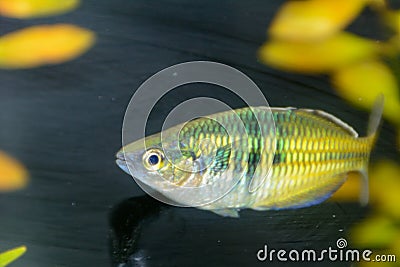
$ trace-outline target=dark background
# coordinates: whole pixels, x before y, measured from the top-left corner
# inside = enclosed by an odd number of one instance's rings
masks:
[[[78,59],[64,64],[27,70],[0,70],[0,148],[23,162],[30,171],[30,182],[27,188],[15,193],[0,193],[0,251],[24,244],[28,247],[27,254],[10,266],[44,267],[49,266],[109,266],[123,260],[128,260],[128,266],[249,266],[257,264],[256,253],[265,243],[272,248],[300,249],[307,248],[320,249],[335,245],[337,238],[347,235],[350,227],[365,216],[367,211],[357,204],[327,203],[305,209],[274,212],[242,211],[240,219],[223,218],[208,212],[185,208],[169,208],[149,199],[130,177],[121,171],[114,162],[115,152],[120,148],[122,122],[125,109],[134,91],[150,76],[166,67],[186,61],[207,60],[225,63],[240,70],[252,78],[263,91],[272,106],[292,106],[322,109],[335,115],[352,125],[364,135],[368,113],[357,110],[337,97],[324,76],[306,76],[283,73],[258,63],[255,52],[266,39],[266,30],[282,1],[153,1],[141,0],[93,1],[85,0],[79,9],[69,14],[45,19],[19,20],[0,18],[0,33],[4,34],[30,25],[63,22],[76,24],[94,30],[98,37],[96,45],[87,53]],[[203,85],[171,95],[158,106],[160,113],[153,112],[149,132],[155,132],[166,112],[182,99],[204,94],[214,91],[214,96],[225,99],[224,91],[216,92]],[[374,14],[367,9],[349,28],[364,36],[378,38],[384,35]],[[397,159],[393,145],[395,133],[391,126],[385,122],[372,161],[383,157]],[[328,266],[346,266],[350,263],[332,263]],[[275,262],[258,264],[272,266],[282,265]],[[227,95],[226,100],[241,106]]]

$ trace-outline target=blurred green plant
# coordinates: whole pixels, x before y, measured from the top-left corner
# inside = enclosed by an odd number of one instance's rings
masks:
[[[4,16],[22,19],[33,18],[47,16],[58,15],[72,10],[79,5],[79,0],[0,0],[0,15]]]
[[[54,25],[46,25],[34,26],[10,33],[0,37],[0,68],[6,68],[11,69],[36,67],[47,64],[54,64],[61,63],[74,58],[83,53],[93,45],[94,39],[94,35],[92,32],[73,25],[65,24],[58,24]]]
[[[23,255],[26,251],[26,247],[25,246],[21,246],[16,248],[15,248],[2,253],[0,253],[0,267],[4,267],[8,265]]]
[[[14,69],[29,68],[52,64],[57,64],[71,60],[79,56],[92,47],[95,41],[95,34],[91,31],[74,25],[66,24],[57,24],[53,25],[39,25],[26,28],[0,37],[0,68],[7,69]],[[70,11],[78,6],[80,0],[0,0],[0,15],[14,18],[23,19],[55,15]],[[24,166],[15,159],[0,151],[0,192],[11,191],[22,188],[27,184],[28,178],[28,172]],[[26,250],[25,245],[5,252],[0,255],[0,267],[7,265],[24,254]]]
[[[386,59],[400,56],[400,11],[392,10],[388,8],[385,1],[373,0],[305,0],[303,1],[289,1],[283,5],[270,26],[268,31],[270,38],[259,50],[259,57],[261,61],[271,66],[282,70],[308,74],[329,74],[333,85],[339,95],[354,105],[366,109],[370,109],[375,99],[379,94],[383,93],[386,99],[384,116],[393,123],[400,128],[400,103],[398,82],[391,69],[384,63]],[[343,31],[343,28],[349,24],[355,19],[365,6],[369,6],[378,13],[391,33],[387,40],[374,40],[365,38]]]
[[[400,210],[397,205],[400,201],[399,187],[400,189],[400,166],[394,162],[388,161],[382,161],[375,165],[371,172],[371,200],[373,205],[373,209],[371,215],[359,224],[353,227],[350,236],[353,244],[358,247],[363,248],[373,249],[375,253],[390,255],[395,255],[397,263],[400,259]],[[360,262],[359,266],[363,267],[378,266],[396,266],[394,262]]]
[[[27,183],[27,179],[28,173],[24,166],[15,159],[0,151],[0,192],[11,191],[19,189],[24,187]]]
[[[95,39],[95,34],[91,31],[74,25],[66,24],[56,24],[54,25],[40,25],[34,26],[10,33],[0,37],[0,68],[7,69],[27,68],[38,67],[44,65],[62,63],[73,59],[81,55],[94,45]],[[79,5],[79,0],[0,0],[0,15],[21,19],[34,18],[59,14],[70,11]]]
[[[395,255],[397,260],[400,260],[400,209],[397,207],[400,202],[400,196],[399,192],[400,186],[400,166],[392,161],[383,160],[372,165],[369,172],[370,180],[370,203],[373,208],[369,217],[360,223],[354,226],[350,234],[350,239],[354,245],[360,248],[371,249],[377,254]],[[345,184],[332,196],[331,201],[341,201],[345,202],[354,201],[358,201],[358,192],[361,187],[361,177],[357,172],[351,172]],[[362,267],[375,266],[392,266],[394,262],[381,263],[383,262],[361,262],[357,264]]]
[[[399,80],[393,72],[400,70],[391,68],[386,62],[398,62],[400,51],[400,10],[391,10],[385,0],[305,0],[286,2],[278,12],[268,30],[269,39],[259,50],[259,59],[266,64],[281,70],[307,74],[328,74],[337,94],[353,105],[365,109],[371,109],[376,98],[380,93],[385,95],[384,117],[396,126],[399,130],[397,144],[400,150],[400,105]],[[349,234],[353,244],[359,247],[376,249],[383,253],[396,255],[398,261],[400,257],[400,210],[397,205],[400,201],[400,164],[385,160],[370,166],[370,201],[372,208],[371,216],[354,227]],[[387,40],[374,40],[361,37],[343,30],[348,25],[356,18],[366,6],[378,13],[387,29],[388,36]],[[332,196],[331,201],[358,201],[358,197],[361,186],[361,179],[358,173],[349,173],[348,181]],[[395,266],[393,262],[361,262],[357,264],[363,267],[376,266]]]

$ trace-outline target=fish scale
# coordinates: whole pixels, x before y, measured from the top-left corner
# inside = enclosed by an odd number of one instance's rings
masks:
[[[264,189],[271,192],[272,198],[263,201],[271,204],[275,208],[283,208],[287,205],[293,204],[286,201],[286,195],[290,195],[302,188],[312,191],[313,185],[317,182],[321,183],[322,177],[333,177],[342,173],[363,168],[368,157],[373,138],[357,138],[328,121],[324,121],[316,117],[315,121],[308,113],[300,110],[294,117],[293,112],[289,111],[285,114],[274,116],[277,130],[277,148],[275,152],[280,159],[279,162],[274,162],[273,171],[273,175],[270,177],[273,190],[269,189]],[[304,132],[300,130],[295,134],[290,133],[296,130],[292,127],[288,127],[291,119],[295,121],[299,119],[302,123],[300,128],[306,129]],[[351,146],[341,150],[342,144],[351,144]],[[265,199],[264,194],[260,194],[256,197],[260,199]],[[284,144],[290,144],[285,147]],[[263,203],[264,207],[267,203]]]
[[[310,110],[282,109],[271,109],[275,125],[276,148],[272,168],[272,172],[264,186],[254,194],[249,193],[247,189],[249,182],[254,175],[267,175],[268,156],[261,163],[260,168],[256,169],[261,148],[270,147],[272,143],[272,138],[261,136],[258,126],[264,127],[264,131],[269,132],[271,123],[268,113],[265,109],[246,108],[236,111],[246,128],[248,136],[243,142],[247,142],[249,151],[238,149],[232,153],[230,160],[236,162],[233,172],[242,172],[245,165],[247,169],[247,173],[244,179],[225,197],[206,208],[214,208],[220,204],[228,208],[238,208],[251,205],[255,208],[270,208],[279,209],[295,204],[287,201],[286,196],[301,189],[310,191],[312,196],[313,185],[317,182],[324,183],[323,178],[330,184],[330,178],[353,170],[362,169],[366,164],[374,138],[357,138],[355,131],[343,123],[338,125],[333,116],[323,117],[324,113]],[[227,130],[232,130],[237,126],[229,124],[229,117],[233,116],[230,112],[226,114],[220,113],[215,119],[226,116],[224,120]],[[218,135],[223,137],[227,135],[226,131],[221,130],[217,133],[207,133],[205,137],[215,141]],[[344,176],[334,183],[335,187],[345,181]],[[202,124],[213,123],[211,119],[206,119]],[[259,119],[257,124],[253,111]],[[187,127],[196,127],[194,124]],[[216,176],[216,171],[211,174]]]

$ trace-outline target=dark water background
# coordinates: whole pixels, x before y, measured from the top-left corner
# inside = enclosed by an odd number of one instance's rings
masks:
[[[124,112],[130,98],[138,86],[154,73],[173,64],[195,60],[211,60],[231,65],[250,76],[263,91],[272,106],[291,106],[321,109],[336,115],[355,127],[361,134],[365,133],[367,114],[350,106],[336,96],[326,77],[296,75],[279,72],[257,62],[256,51],[265,40],[267,28],[282,1],[152,1],[142,0],[92,1],[86,0],[78,10],[68,14],[47,19],[19,20],[0,18],[0,34],[35,24],[63,22],[73,23],[94,30],[98,36],[98,41],[94,48],[77,60],[65,64],[28,70],[0,71],[0,148],[22,161],[30,171],[31,179],[29,186],[22,191],[0,195],[0,251],[23,244],[29,247],[26,255],[11,266],[15,267],[78,266],[109,266],[127,260],[126,266],[249,266],[258,265],[279,266],[283,263],[258,263],[255,254],[265,243],[272,248],[298,249],[325,248],[335,245],[336,240],[348,233],[349,227],[364,217],[367,211],[357,204],[327,203],[305,209],[274,212],[242,211],[240,219],[223,218],[201,210],[166,207],[146,196],[130,177],[121,171],[114,162],[114,156],[121,143],[121,129]],[[166,112],[181,100],[200,95],[212,95],[239,107],[240,103],[222,91],[215,91],[205,85],[173,93],[161,102],[152,116],[149,131],[156,132]],[[371,11],[366,10],[349,28],[365,36],[380,37],[385,34],[376,23],[377,19]],[[397,159],[393,145],[395,130],[385,123],[372,161],[384,157]],[[350,266],[350,263],[324,263],[324,266]],[[296,266],[307,266],[304,262]]]

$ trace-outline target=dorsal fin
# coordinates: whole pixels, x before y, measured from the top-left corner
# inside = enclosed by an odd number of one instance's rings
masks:
[[[344,130],[354,137],[358,137],[358,135],[357,131],[353,130],[355,129],[340,119],[333,115],[329,113],[325,112],[321,110],[314,110],[313,113],[330,121],[335,124],[339,126]],[[302,110],[301,108],[300,110]]]
[[[299,109],[291,107],[286,107],[288,108],[271,108],[272,111],[289,111],[289,110],[296,113],[297,114],[305,114],[317,117],[317,118],[321,118],[327,121],[332,123],[349,134],[354,137],[358,137],[358,133],[349,125],[333,115],[328,113],[321,110],[305,109]]]

